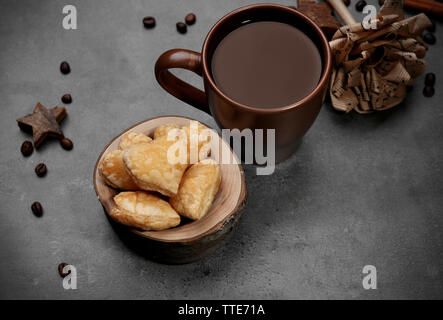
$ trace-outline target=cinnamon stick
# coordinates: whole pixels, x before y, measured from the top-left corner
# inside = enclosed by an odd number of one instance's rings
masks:
[[[438,1],[426,0],[404,0],[404,7],[407,8],[411,8],[416,9],[422,11],[426,13],[433,14],[439,16],[443,16],[443,3],[437,2]]]

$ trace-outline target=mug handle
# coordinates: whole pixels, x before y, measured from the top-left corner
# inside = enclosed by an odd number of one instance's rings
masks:
[[[201,54],[197,52],[185,49],[173,49],[165,52],[159,57],[155,65],[155,76],[160,85],[168,92],[177,98],[209,114],[210,112],[207,101],[206,94],[202,91],[187,83],[173,75],[169,70],[172,68],[182,68],[192,71],[202,77],[202,71]]]

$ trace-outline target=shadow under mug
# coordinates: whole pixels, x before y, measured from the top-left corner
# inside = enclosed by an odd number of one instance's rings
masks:
[[[318,26],[308,17],[294,9],[285,6],[270,4],[256,4],[240,8],[226,15],[215,24],[209,32],[204,42],[201,53],[185,49],[174,49],[164,52],[158,59],[155,66],[156,79],[165,90],[179,99],[195,107],[212,115],[217,123],[221,128],[242,130],[246,128],[253,129],[275,129],[275,154],[277,163],[287,158],[296,150],[304,135],[314,122],[319,112],[325,97],[332,66],[331,52],[328,41]],[[319,51],[322,61],[322,74],[316,88],[307,96],[301,100],[287,106],[265,109],[250,107],[237,102],[231,99],[218,88],[212,76],[211,61],[214,52],[221,40],[231,32],[249,21],[272,21],[283,22],[294,26],[306,34],[314,43]],[[204,92],[179,79],[170,72],[171,68],[183,68],[194,72],[203,78],[205,91]]]

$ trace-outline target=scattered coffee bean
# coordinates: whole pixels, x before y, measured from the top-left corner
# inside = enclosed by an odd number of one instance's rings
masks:
[[[70,68],[69,64],[65,61],[63,61],[60,66],[60,70],[63,74],[67,74],[70,73]]]
[[[425,86],[423,90],[423,95],[427,97],[431,97],[433,96],[435,92],[434,87],[429,86]]]
[[[61,99],[63,103],[68,104],[72,103],[72,96],[69,94],[64,94]]]
[[[431,20],[431,26],[429,26],[426,30],[430,32],[435,32],[436,30],[436,26],[435,22]]]
[[[29,141],[24,141],[21,147],[21,153],[26,157],[30,156],[33,152],[33,146],[31,142]]]
[[[148,16],[143,18],[143,23],[145,28],[150,29],[154,28],[156,24],[156,22],[155,18],[151,16]]]
[[[58,271],[60,276],[64,278],[65,277],[71,273],[71,271],[65,272],[63,271],[64,267],[68,266],[68,264],[63,262],[58,265]]]
[[[343,0],[343,3],[347,6],[349,6],[351,2],[351,0]]]
[[[185,21],[187,25],[193,25],[196,21],[196,15],[193,13],[189,13],[187,16],[186,14]]]
[[[435,36],[434,35],[434,34],[427,32],[429,33],[424,34],[423,39],[426,43],[431,45],[435,44],[436,40]]]
[[[435,85],[436,77],[434,73],[427,73],[425,76],[425,86],[433,86]]]
[[[357,11],[361,12],[363,9],[367,4],[365,0],[360,0],[356,3],[355,7]]]
[[[35,168],[35,173],[36,173],[38,177],[44,177],[47,172],[47,168],[45,164],[43,163],[38,164]]]
[[[181,22],[177,22],[176,27],[178,32],[182,34],[185,34],[187,31],[187,27],[185,23]]]
[[[73,143],[70,139],[63,137],[60,141],[60,143],[63,148],[63,149],[67,150],[71,150],[73,147]]]
[[[41,217],[43,213],[43,209],[41,203],[39,202],[35,202],[31,205],[31,209],[34,215],[38,217]]]

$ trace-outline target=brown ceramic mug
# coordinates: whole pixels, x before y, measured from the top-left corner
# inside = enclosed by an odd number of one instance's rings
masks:
[[[164,89],[179,99],[191,105],[212,115],[217,123],[222,128],[242,130],[246,128],[255,129],[275,129],[276,162],[282,161],[291,155],[300,143],[303,136],[312,125],[318,114],[325,97],[332,64],[331,51],[327,39],[317,25],[310,18],[290,7],[271,4],[257,4],[240,8],[226,15],[215,24],[208,34],[203,44],[202,53],[184,49],[175,49],[167,51],[158,58],[155,67],[155,74],[158,82]],[[275,21],[287,23],[293,25],[305,33],[316,45],[322,60],[322,75],[315,89],[306,97],[287,106],[267,109],[251,107],[237,102],[231,99],[218,88],[211,74],[211,58],[217,46],[224,37],[248,20],[254,21]],[[205,92],[198,89],[179,79],[170,72],[171,68],[181,68],[190,70],[203,77]]]

